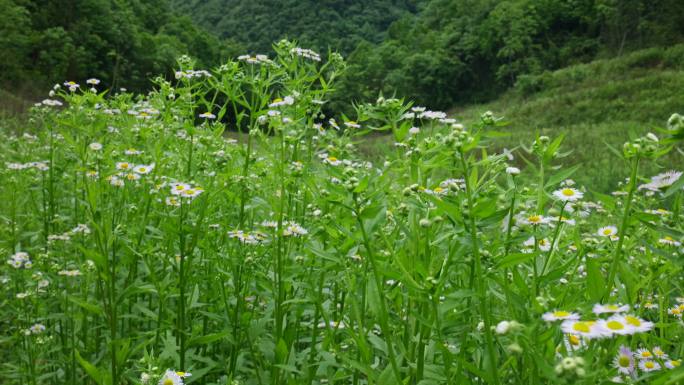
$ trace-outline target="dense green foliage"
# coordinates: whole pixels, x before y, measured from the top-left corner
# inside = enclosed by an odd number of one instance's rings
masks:
[[[166,1],[126,0],[117,1],[101,0],[76,0],[54,1],[24,0],[0,0],[0,49],[3,53],[3,59],[0,63],[0,88],[35,90],[68,80],[82,81],[91,77],[99,78],[109,86],[142,90],[150,87],[148,78],[155,75],[168,73],[177,58],[183,54],[190,54],[205,63],[216,63],[234,52],[212,35],[194,26],[189,18],[177,16]]]
[[[393,22],[408,14],[416,12],[418,4],[426,0],[270,0],[262,1],[240,0],[174,0],[178,9],[192,15],[193,19],[219,36],[237,41],[252,53],[267,53],[272,51],[270,44],[284,38],[297,39],[302,46],[324,52],[330,49],[346,54],[351,53],[361,41],[380,43],[386,36],[386,31]]]
[[[344,97],[370,99],[377,95],[377,90],[413,98],[434,108],[448,108],[456,104],[489,99],[517,82],[522,75],[539,74],[546,70],[559,68],[572,64],[589,61],[597,57],[619,55],[625,51],[656,45],[669,45],[684,38],[684,2],[676,0],[647,1],[545,0],[474,1],[470,0],[433,0],[415,17],[402,19],[391,26],[386,40],[379,45],[361,44],[349,59],[351,69],[343,90]]]
[[[276,1],[256,2],[247,0],[177,1],[178,7],[192,14],[193,19],[219,36],[233,38],[251,52],[269,52],[270,42],[285,37],[296,39],[304,46],[324,51],[329,47],[350,55],[347,76],[339,86],[339,100],[373,100],[380,91],[390,95],[406,96],[435,108],[448,108],[456,104],[487,100],[516,83],[521,76],[533,75],[602,57],[619,56],[628,51],[654,46],[666,46],[684,39],[684,3],[677,0],[511,0],[337,1]]]

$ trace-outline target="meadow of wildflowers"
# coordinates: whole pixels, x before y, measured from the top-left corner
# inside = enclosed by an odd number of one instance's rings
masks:
[[[543,137],[499,155],[488,149],[488,140],[506,135],[505,121],[488,112],[476,124],[465,126],[446,114],[396,99],[381,98],[375,103],[355,106],[356,117],[324,117],[326,101],[345,65],[336,54],[321,55],[284,40],[275,46],[276,57],[245,55],[211,70],[195,69],[191,60],[182,57],[174,80],[155,79],[156,89],[145,96],[100,89],[97,79],[59,83],[33,111],[24,131],[1,133],[0,249],[6,261],[0,268],[0,384],[261,384],[684,384],[684,333],[683,246],[684,165],[663,164],[659,175],[641,175],[643,163],[658,164],[662,155],[678,150],[684,134],[684,116],[673,114],[658,132],[626,140],[623,148],[613,150],[616,161],[628,163],[631,172],[611,195],[574,183],[572,177],[590,165],[560,167],[559,159],[573,155],[562,146],[562,137]],[[384,132],[397,142],[378,162],[362,158],[355,147],[370,132]]]

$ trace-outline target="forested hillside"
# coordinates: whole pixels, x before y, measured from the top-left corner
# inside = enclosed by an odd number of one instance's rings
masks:
[[[307,47],[326,52],[329,47],[344,54],[350,54],[362,40],[380,44],[386,37],[386,31],[393,22],[418,10],[418,6],[426,0],[270,0],[256,1],[234,0],[173,0],[177,8],[220,37],[233,39],[249,50],[257,53],[271,51],[272,43],[283,38],[295,39]]]
[[[228,0],[190,1],[174,0],[178,8],[218,36],[235,40],[250,52],[267,52],[272,42],[283,38],[296,39],[304,46],[324,51],[331,47],[348,56],[350,68],[337,93],[338,99],[373,100],[380,92],[408,96],[436,108],[448,108],[456,104],[488,100],[528,76],[600,58],[620,56],[629,51],[655,46],[668,46],[682,41],[684,34],[684,2],[676,0],[435,0],[313,1],[309,0],[267,1]]]
[[[501,92],[515,85],[521,86],[545,72],[602,58],[621,56],[630,51],[652,47],[666,47],[684,41],[684,2],[677,0],[374,0],[288,0],[284,1],[210,0],[120,0],[70,0],[64,1],[0,0],[0,47],[5,57],[0,66],[0,88],[11,91],[21,89],[43,89],[52,83],[70,79],[101,78],[105,85],[143,90],[150,86],[149,77],[170,72],[176,58],[186,53],[198,59],[202,66],[216,66],[224,59],[244,53],[269,53],[273,42],[285,38],[297,40],[301,46],[315,49],[325,56],[329,48],[341,52],[348,60],[348,69],[332,98],[338,101],[373,101],[380,93],[408,97],[433,108],[445,109],[458,105],[492,100]],[[334,109],[349,109],[334,102]]]
[[[0,87],[20,92],[31,92],[65,80],[84,80],[91,77],[101,78],[106,86],[121,87],[143,90],[150,87],[149,77],[170,71],[177,57],[188,53],[207,65],[219,63],[220,59],[235,53],[230,47],[211,34],[195,26],[189,18],[180,16],[166,1],[132,0],[63,0],[57,1],[35,0],[0,0],[0,49],[4,57],[0,64]]]

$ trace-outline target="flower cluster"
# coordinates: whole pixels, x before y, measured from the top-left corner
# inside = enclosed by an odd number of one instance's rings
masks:
[[[18,252],[12,255],[11,255],[7,263],[11,266],[18,269],[22,268],[29,269],[33,266],[28,253],[24,252]]]

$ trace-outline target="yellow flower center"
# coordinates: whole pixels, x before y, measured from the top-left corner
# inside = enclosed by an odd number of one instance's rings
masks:
[[[565,196],[570,197],[575,195],[575,193],[573,189],[566,188],[562,190],[561,189],[561,193]]]
[[[168,378],[164,380],[163,385],[174,385],[172,379],[171,379]]]
[[[610,235],[612,234],[612,230],[610,229],[604,229],[603,234],[606,235]]]
[[[671,241],[675,240],[673,238],[669,236],[665,236],[663,239],[667,241]]]
[[[566,311],[556,311],[552,314],[556,317],[566,317],[570,315],[570,313]]]
[[[336,162],[338,159],[335,157],[331,156],[327,158],[329,159],[328,160],[331,162]]]
[[[618,363],[620,367],[629,367],[630,365],[630,359],[629,357],[625,355],[621,355],[618,360]]]
[[[673,367],[679,367],[681,364],[681,360],[673,360],[671,361],[670,362]]]
[[[606,325],[607,327],[612,330],[620,330],[624,329],[624,325],[621,323],[617,321],[610,321],[606,323]]]
[[[275,98],[277,99],[274,99],[273,103],[279,103],[283,101],[283,99],[279,98]]]
[[[655,365],[652,361],[648,361],[644,363],[644,366],[649,369],[653,369],[655,366]]]
[[[580,344],[580,340],[578,336],[574,335],[570,335],[568,338],[569,343],[572,345],[577,346]]]
[[[528,221],[532,223],[536,223],[541,221],[541,217],[537,215],[533,215],[533,216],[528,217]]]
[[[143,173],[147,171],[147,169],[143,167],[141,167],[140,169],[139,167],[139,172]]]
[[[648,351],[645,351],[641,353],[641,357],[646,358],[650,358],[652,357],[652,353]]]
[[[575,322],[577,323],[573,324],[573,330],[578,331],[584,333],[588,333],[590,332],[590,328],[588,323],[584,322]]]
[[[436,187],[434,190],[434,192],[439,193],[443,191],[444,191],[444,189],[440,187]]]
[[[619,309],[618,306],[614,305],[607,305],[606,308],[611,311],[617,311]]]
[[[626,322],[631,325],[638,327],[642,324],[641,320],[635,317],[629,315],[625,317]]]

